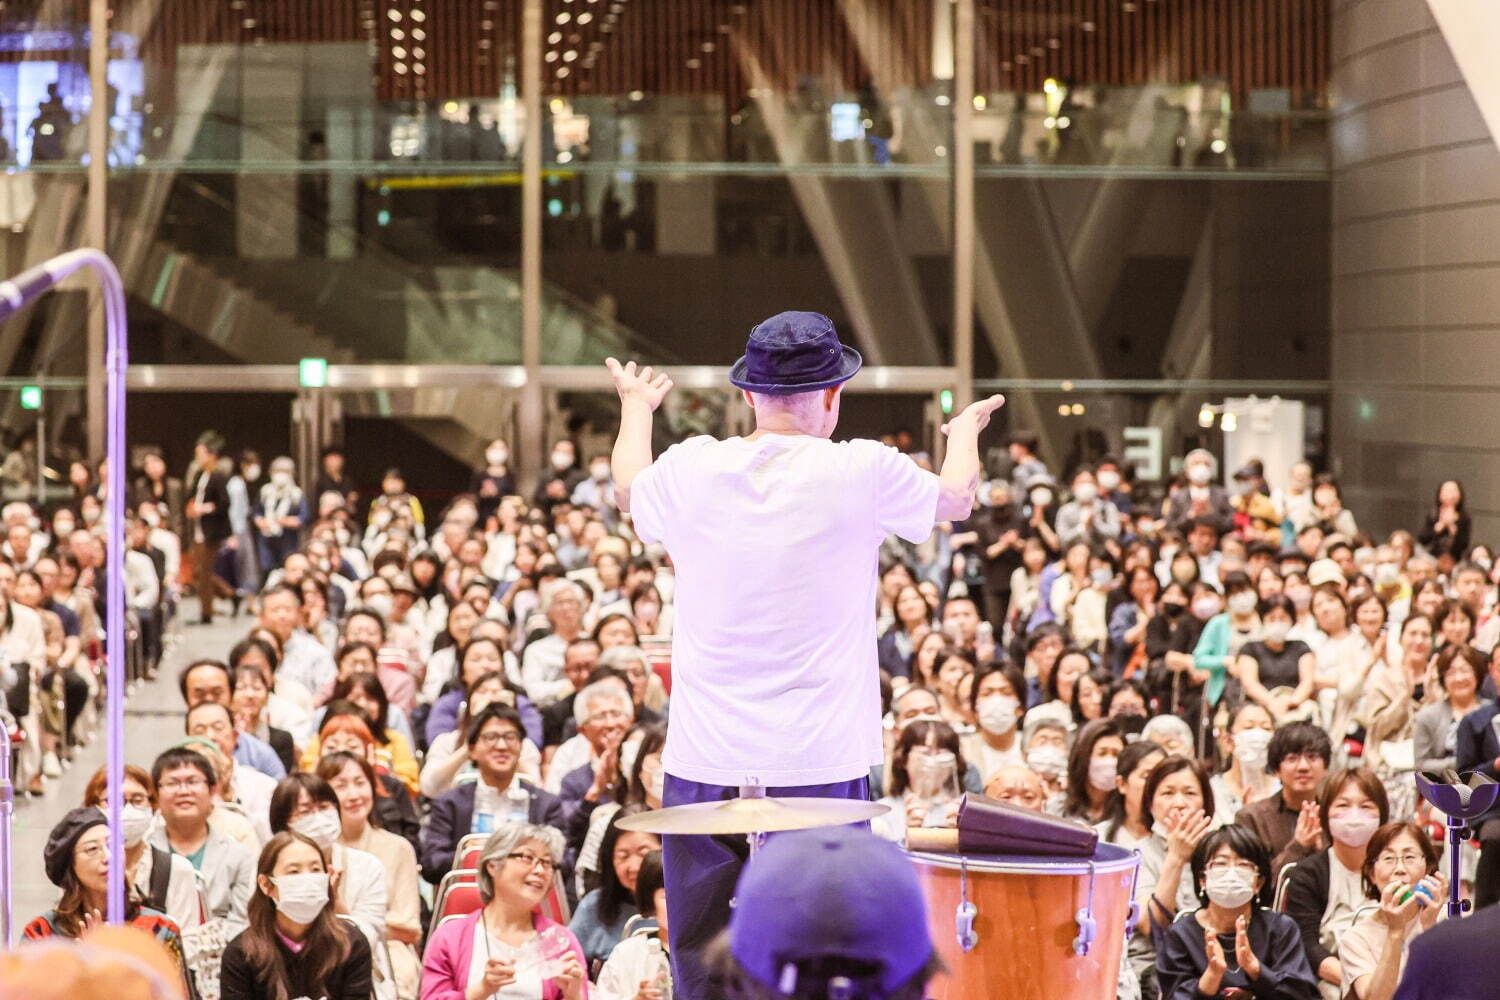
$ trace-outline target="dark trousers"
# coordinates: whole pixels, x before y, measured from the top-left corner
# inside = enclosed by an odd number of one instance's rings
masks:
[[[1500,819],[1491,819],[1482,823],[1478,829],[1480,852],[1476,867],[1474,891],[1474,905],[1476,909],[1500,902]]]
[[[708,1000],[722,996],[722,990],[712,985],[703,957],[708,945],[728,926],[731,900],[749,851],[746,836],[702,836],[670,835],[663,838],[663,867],[669,917],[674,1000]],[[694,782],[667,774],[662,802],[664,808],[702,802],[723,801],[738,797],[739,788]],[[831,784],[767,789],[770,797],[819,797],[869,800],[869,777]]]

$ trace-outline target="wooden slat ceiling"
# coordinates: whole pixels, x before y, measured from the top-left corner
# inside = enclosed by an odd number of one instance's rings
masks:
[[[560,95],[721,94],[730,108],[744,101],[753,62],[778,89],[810,88],[822,94],[925,83],[932,78],[932,6],[925,0],[544,0],[547,92]],[[1038,91],[1049,76],[1080,86],[1224,81],[1237,107],[1257,88],[1287,89],[1295,106],[1317,106],[1327,90],[1329,0],[976,0],[976,83],[978,92]],[[459,99],[498,94],[504,81],[518,79],[522,0],[117,0],[116,29],[136,33],[147,61],[169,71],[177,45],[189,43],[269,44],[298,41],[366,41],[372,46],[374,95],[380,99]],[[0,16],[12,32],[37,13],[54,24],[69,11],[86,24],[87,0],[11,0]],[[147,8],[155,13],[149,23],[136,23]]]

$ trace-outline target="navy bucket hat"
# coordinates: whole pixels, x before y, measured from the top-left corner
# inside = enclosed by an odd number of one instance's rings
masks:
[[[735,386],[751,392],[769,395],[788,395],[825,389],[846,381],[860,370],[863,357],[853,348],[841,344],[831,320],[822,314],[787,310],[756,325],[751,331],[745,353],[730,369],[729,380]]]

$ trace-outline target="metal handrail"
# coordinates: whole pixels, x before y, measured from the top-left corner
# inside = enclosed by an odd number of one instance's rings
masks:
[[[3,714],[0,714],[0,947],[8,951],[14,947],[12,861],[12,836],[14,788],[11,771],[11,761],[12,755],[10,729]]]

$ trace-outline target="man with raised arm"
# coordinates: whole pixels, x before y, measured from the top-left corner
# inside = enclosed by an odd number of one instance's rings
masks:
[[[940,476],[925,471],[895,449],[870,440],[832,441],[843,385],[862,366],[859,352],[840,343],[830,319],[815,312],[783,312],[756,326],[729,377],[756,413],[755,433],[720,441],[708,436],[689,437],[652,461],[652,414],[673,385],[667,375],[607,360],[623,409],[611,466],[619,509],[628,513],[642,542],[664,544],[676,571],[673,698],[665,753],[664,807],[730,799],[745,785],[761,785],[769,795],[869,799],[869,769],[882,761],[875,613],[879,546],[892,533],[913,542],[927,540],[936,522],[968,518],[981,472],[977,437],[1004,400],[998,395],[971,405],[942,428],[949,445]],[[702,951],[728,922],[729,903],[747,848],[742,838],[668,836],[663,849],[676,998],[703,1000],[708,994]]]

